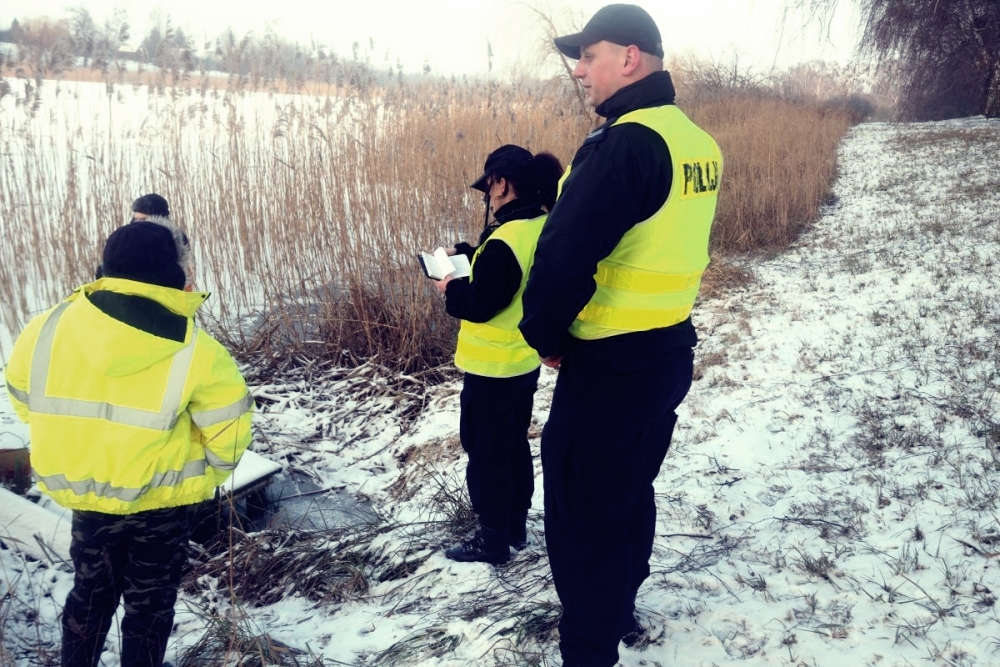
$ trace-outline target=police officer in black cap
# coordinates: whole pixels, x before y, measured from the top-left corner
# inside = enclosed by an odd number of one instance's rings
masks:
[[[578,60],[574,73],[598,114],[608,120],[588,136],[573,159],[540,238],[523,300],[522,334],[547,365],[560,369],[549,417],[542,436],[546,542],[556,590],[564,609],[560,624],[560,647],[565,667],[609,667],[617,663],[619,640],[633,645],[646,631],[635,619],[635,597],[648,572],[656,518],[653,483],[667,451],[676,420],[675,410],[690,388],[696,337],[690,314],[708,258],[708,239],[717,199],[722,160],[717,144],[674,105],[674,91],[668,71],[663,71],[660,31],[650,16],[636,5],[616,4],[601,8],[579,33],[554,39],[562,54]]]
[[[522,147],[508,143],[492,152],[485,162],[483,174],[470,186],[484,194],[486,223],[477,248],[460,243],[454,251],[469,255],[472,275],[467,279],[444,278],[435,285],[445,295],[447,312],[461,321],[454,364],[465,372],[461,401],[460,438],[468,457],[467,488],[480,525],[475,534],[446,551],[446,557],[456,561],[500,564],[510,560],[510,547],[523,548],[527,541],[526,523],[534,488],[534,469],[527,436],[540,365],[537,353],[525,343],[517,327],[521,314],[521,298],[536,243],[548,210],[552,207],[562,166],[551,153],[534,154]]]

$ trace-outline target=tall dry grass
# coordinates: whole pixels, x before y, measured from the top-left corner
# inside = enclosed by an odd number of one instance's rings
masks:
[[[819,205],[828,199],[831,185],[837,173],[837,146],[852,124],[848,109],[788,102],[777,99],[747,96],[702,102],[691,109],[691,117],[714,135],[724,155],[723,183],[712,238],[712,249],[718,253],[774,252],[786,248],[817,215]]]
[[[434,368],[451,358],[456,327],[413,259],[418,251],[477,237],[483,206],[468,186],[480,171],[485,155],[502,143],[519,143],[534,151],[549,150],[567,163],[595,119],[576,112],[572,92],[556,81],[522,83],[427,80],[378,86],[365,81],[318,96],[246,92],[241,81],[224,91],[194,78],[178,86],[89,84],[100,91],[97,117],[80,84],[46,82],[46,98],[8,100],[0,109],[0,231],[5,237],[0,256],[2,326],[15,334],[33,313],[91,278],[104,238],[128,218],[127,205],[137,195],[154,190],[169,198],[174,218],[187,229],[193,241],[199,286],[214,292],[208,322],[238,351],[278,367],[319,355],[349,363],[368,357],[405,372]],[[835,173],[835,147],[848,126],[847,115],[774,100],[747,98],[702,102],[686,110],[719,140],[726,158],[722,199],[712,240],[715,254],[780,248],[814,217]]]

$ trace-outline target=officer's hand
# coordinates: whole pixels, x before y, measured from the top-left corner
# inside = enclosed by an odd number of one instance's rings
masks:
[[[544,357],[540,358],[542,363],[546,366],[555,369],[559,369],[562,361],[562,356],[551,356],[549,357]]]
[[[435,286],[439,293],[445,294],[447,287],[448,282],[449,282],[454,278],[450,275],[439,281],[434,281]]]

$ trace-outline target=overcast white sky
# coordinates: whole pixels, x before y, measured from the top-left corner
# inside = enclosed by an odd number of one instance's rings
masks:
[[[496,71],[520,63],[521,68],[532,68],[538,57],[536,46],[543,32],[527,4],[511,0],[244,0],[240,2],[195,0],[5,0],[0,5],[0,26],[7,27],[13,18],[24,19],[45,14],[57,18],[68,16],[68,7],[85,6],[100,24],[118,7],[128,11],[135,41],[150,30],[156,11],[167,14],[193,38],[213,40],[228,25],[240,36],[251,30],[261,35],[267,26],[286,39],[308,43],[314,41],[349,56],[353,42],[359,42],[375,63],[402,61],[405,71],[419,71],[425,61],[439,74],[484,72],[487,67],[487,42],[492,46]],[[716,0],[710,3],[694,0],[650,0],[639,3],[657,20],[667,53],[693,52],[701,57],[727,61],[735,50],[742,61],[766,68],[776,62],[779,67],[817,58],[845,61],[853,47],[853,15],[850,0],[844,0],[832,33],[832,44],[815,31],[804,33],[800,21],[791,21],[781,33],[780,19],[785,0]],[[572,28],[574,15],[579,26],[607,0],[534,0],[531,5],[548,9],[560,25]]]

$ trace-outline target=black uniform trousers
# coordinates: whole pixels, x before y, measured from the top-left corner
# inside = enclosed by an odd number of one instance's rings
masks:
[[[62,620],[63,632],[62,667],[97,667],[109,629],[120,600],[124,598],[125,612],[121,626],[121,667],[157,667],[161,665],[173,624],[174,608],[183,567],[186,562],[189,531],[189,505],[126,515],[115,515],[86,511],[73,511],[70,553],[75,567],[74,586],[66,600]]]
[[[466,473],[467,486],[472,504],[482,526],[501,531],[523,523],[530,507],[534,488],[534,470],[527,434],[530,424],[539,368],[528,373],[508,378],[495,378],[466,373],[460,399],[460,436],[462,445],[469,458]]]
[[[555,586],[564,611],[559,625],[560,647],[565,667],[611,667],[617,663],[619,641],[631,628],[637,589],[648,576],[656,513],[652,485],[666,454],[677,418],[675,410],[691,387],[694,351],[689,347],[635,346],[635,333],[593,341],[579,341],[562,361],[549,417],[542,436],[546,544]]]

